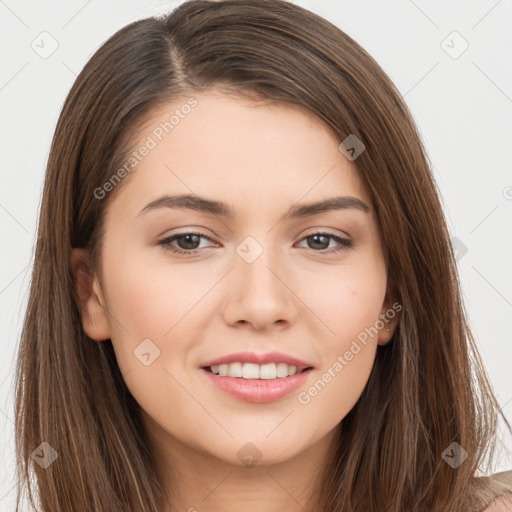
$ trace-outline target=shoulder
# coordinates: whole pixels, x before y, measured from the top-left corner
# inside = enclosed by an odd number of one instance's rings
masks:
[[[512,492],[509,496],[501,496],[491,503],[488,507],[483,510],[483,512],[512,512]]]
[[[487,480],[490,491],[492,488],[492,496],[487,495],[491,498],[487,503],[486,507],[482,509],[482,512],[512,512],[512,470],[496,473],[488,477],[485,477],[481,480]]]

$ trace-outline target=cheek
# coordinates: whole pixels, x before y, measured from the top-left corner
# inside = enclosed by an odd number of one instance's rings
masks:
[[[384,300],[386,285],[385,269],[381,266],[375,265],[347,266],[337,269],[335,279],[332,273],[324,280],[318,273],[314,293],[309,295],[308,305],[322,321],[324,334],[318,342],[321,348],[318,352],[321,362],[313,380],[297,397],[298,402],[308,413],[309,417],[322,418],[319,424],[335,426],[350,411],[358,400],[368,380],[375,358],[377,347],[377,324]]]
[[[112,306],[112,314],[126,326],[127,330],[137,335],[148,336],[152,335],[161,338],[197,303],[211,285],[211,279],[197,277],[189,270],[177,267],[173,268],[164,262],[153,263],[141,250],[139,257],[135,254],[124,258],[117,263],[111,263],[111,271],[108,275],[108,301]],[[152,248],[153,252],[160,248]]]
[[[195,271],[191,265],[172,266],[163,258],[148,265],[148,256],[136,257],[135,252],[128,257],[120,258],[112,250],[109,265],[105,265],[107,279],[105,285],[107,302],[109,306],[111,338],[122,373],[135,369],[137,373],[141,368],[136,356],[139,347],[144,341],[149,349],[159,355],[150,368],[160,367],[172,369],[187,363],[190,351],[200,338],[199,334],[203,331],[206,319],[205,308],[209,311],[216,311],[208,300],[208,293],[218,280],[218,276],[212,274],[211,270]],[[155,347],[146,340],[151,340]]]
[[[112,251],[105,287],[107,291],[106,298],[110,311],[111,340],[119,367],[128,388],[144,411],[151,411],[151,415],[165,423],[168,419],[170,403],[178,409],[186,409],[190,395],[178,384],[184,381],[182,370],[187,363],[188,353],[199,337],[195,335],[199,325],[197,321],[198,303],[212,285],[213,276],[198,278],[196,284],[190,281],[194,274],[172,269],[168,265],[149,265],[133,256],[120,259]],[[195,396],[200,396],[200,390],[189,384],[186,389]]]
[[[344,351],[353,339],[373,326],[379,319],[386,291],[386,277],[385,270],[379,265],[361,265],[357,264],[340,267],[335,270],[327,269],[323,274],[317,272],[315,276],[314,285],[309,287],[309,295],[305,295],[307,299],[307,305],[324,326],[325,335],[321,340],[326,353],[332,358],[332,351]],[[303,295],[308,291],[304,288]]]
[[[377,324],[385,292],[385,284],[376,275],[374,280],[350,278],[342,281],[343,285],[334,287],[330,284],[330,292],[322,295],[322,299],[311,306],[321,312],[322,321],[328,327],[329,333],[322,337],[318,343],[321,348],[317,351],[320,361],[308,386],[301,390],[297,397],[298,406],[314,424],[323,428],[327,426],[334,428],[352,409],[360,397],[367,383],[374,363],[377,346]]]
[[[329,358],[329,362],[323,367],[316,371],[314,377],[309,381],[307,386],[298,393],[297,397],[298,407],[301,414],[306,420],[312,424],[311,428],[316,429],[321,434],[335,427],[353,408],[359,399],[368,381],[374,363],[376,348],[375,344],[366,344],[355,341],[347,344]]]

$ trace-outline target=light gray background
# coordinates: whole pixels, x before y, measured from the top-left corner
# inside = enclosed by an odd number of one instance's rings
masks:
[[[512,59],[512,0],[452,1],[443,2],[412,0],[365,1],[349,0],[304,0],[294,2],[327,18],[351,36],[373,55],[395,83],[411,108],[433,165],[435,176],[442,195],[451,232],[468,251],[459,253],[459,267],[468,314],[493,385],[506,415],[512,422],[512,273],[509,268],[512,257]],[[0,512],[13,510],[14,488],[13,401],[14,365],[30,279],[37,218],[46,161],[55,125],[63,102],[77,74],[95,50],[118,29],[137,19],[166,12],[182,1],[32,1],[0,0],[0,237],[0,342],[3,356],[0,360],[0,461]],[[51,37],[57,41],[59,47],[47,58],[42,58],[31,46],[42,52],[51,49]],[[495,471],[512,469],[511,457],[501,457]]]

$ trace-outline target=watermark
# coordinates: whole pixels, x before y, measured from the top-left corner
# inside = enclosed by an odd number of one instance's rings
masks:
[[[249,467],[253,467],[260,460],[262,456],[262,452],[251,442],[247,442],[237,453],[238,458],[245,466]]]
[[[452,237],[451,240],[452,247],[454,251],[455,258],[457,262],[461,259],[466,255],[468,251],[468,247],[459,239],[456,237]]]
[[[313,398],[319,394],[349,363],[362,349],[358,341],[366,347],[368,338],[376,336],[380,330],[394,318],[398,312],[402,311],[402,305],[396,301],[384,314],[380,315],[380,319],[375,322],[371,327],[365,329],[358,334],[357,339],[352,340],[350,348],[342,355],[338,355],[336,360],[321,376],[316,382],[305,391],[300,392],[297,397],[298,401],[303,405],[309,404]]]
[[[441,48],[454,60],[458,59],[469,47],[469,43],[460,33],[456,31],[452,31],[440,44]]]
[[[263,248],[252,236],[248,236],[237,246],[236,251],[239,256],[245,261],[250,264],[254,262],[263,252]]]
[[[147,136],[145,142],[136,150],[132,152],[121,167],[100,187],[95,188],[93,194],[96,199],[101,200],[105,198],[107,193],[112,191],[121,181],[126,175],[133,171],[137,164],[145,158],[164,138],[168,134],[187,116],[198,103],[194,97],[190,97],[186,103],[175,109],[173,115],[171,115],[167,121],[162,122],[152,130],[151,134]]]
[[[453,442],[444,450],[441,456],[450,466],[454,469],[458,468],[467,458],[468,454],[461,445],[456,442]]]
[[[136,358],[145,366],[149,366],[160,356],[161,352],[159,348],[151,339],[147,338],[142,341],[134,350],[133,352]]]
[[[44,469],[46,469],[53,464],[54,461],[58,458],[58,454],[56,450],[47,442],[43,442],[32,452],[31,457],[34,461],[40,465]]]
[[[338,148],[343,155],[350,161],[354,161],[361,154],[365,151],[365,146],[361,140],[353,134],[349,134],[339,145]]]
[[[34,39],[31,43],[31,47],[33,51],[39,55],[39,57],[45,60],[49,58],[59,47],[59,43],[48,31],[44,31],[39,34]]]
[[[512,200],[512,186],[508,186],[503,189],[503,195],[506,200]]]

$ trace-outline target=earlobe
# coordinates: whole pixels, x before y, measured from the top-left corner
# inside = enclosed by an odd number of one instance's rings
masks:
[[[385,345],[389,343],[395,331],[390,328],[391,327],[386,327],[379,332],[378,339],[378,345]]]
[[[391,300],[391,298],[386,297],[386,299],[381,310],[379,326],[378,345],[385,345],[390,342],[398,325],[400,317],[400,313],[403,306],[396,301]]]
[[[108,315],[105,308],[105,303],[98,278],[96,276],[89,260],[87,251],[83,249],[72,249],[71,260],[71,266],[73,271],[75,292],[74,298],[80,311],[83,329],[89,337],[97,341],[105,340],[110,338],[110,325],[108,321]]]

